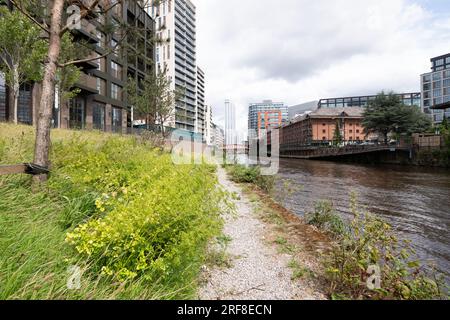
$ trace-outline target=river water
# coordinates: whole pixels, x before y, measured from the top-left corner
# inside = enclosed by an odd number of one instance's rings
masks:
[[[373,166],[302,160],[281,160],[277,182],[280,201],[289,209],[301,216],[313,210],[316,200],[331,200],[338,212],[344,217],[350,217],[349,203],[352,191],[357,194],[359,204],[375,214],[380,216],[390,223],[396,230],[400,237],[410,239],[422,261],[431,261],[435,262],[437,269],[450,277],[450,170],[403,166],[393,166],[385,165]],[[287,180],[294,191],[290,194],[284,191]]]

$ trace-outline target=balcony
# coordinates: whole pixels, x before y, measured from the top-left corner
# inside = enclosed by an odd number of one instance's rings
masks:
[[[75,29],[73,30],[74,34],[82,37],[90,43],[95,44],[99,42],[100,41],[98,37],[97,36],[97,30],[95,26],[85,19],[81,21],[81,28],[79,29]]]
[[[86,70],[90,70],[97,69],[99,68],[100,60],[101,59],[95,59],[97,60],[93,60],[79,63],[79,64],[77,65]],[[92,52],[87,56],[86,55],[85,59],[94,59],[98,57],[99,55],[94,52]]]
[[[97,94],[99,93],[97,89],[97,82],[96,78],[90,75],[83,73],[82,72],[78,81],[74,86],[89,94]]]

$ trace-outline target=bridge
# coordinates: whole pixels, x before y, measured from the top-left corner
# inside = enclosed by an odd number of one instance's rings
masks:
[[[411,150],[411,146],[385,145],[351,145],[353,146],[337,147],[306,147],[287,150],[281,150],[280,155],[281,158],[306,159],[328,159],[352,156],[365,155],[384,153],[410,153]]]

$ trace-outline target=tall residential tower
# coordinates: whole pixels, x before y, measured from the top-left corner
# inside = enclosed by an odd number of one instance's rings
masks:
[[[156,45],[156,68],[161,70],[166,68],[168,75],[172,82],[171,85],[173,90],[177,89],[182,92],[182,96],[177,102],[175,108],[175,117],[170,125],[176,128],[203,134],[204,120],[204,73],[199,69],[197,69],[196,58],[196,8],[190,0],[166,0],[152,6],[151,13],[156,22],[156,37],[158,41]],[[198,84],[200,81],[200,89]]]

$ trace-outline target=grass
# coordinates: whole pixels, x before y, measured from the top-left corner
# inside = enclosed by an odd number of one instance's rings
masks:
[[[52,174],[47,184],[35,192],[31,191],[31,177],[23,175],[0,176],[0,299],[193,299],[196,294],[200,269],[207,259],[207,243],[220,233],[222,225],[218,205],[225,194],[216,194],[216,180],[213,168],[205,166],[173,166],[168,155],[155,150],[148,144],[133,138],[93,132],[77,132],[54,130],[52,134]],[[14,164],[33,161],[34,131],[31,127],[0,124],[0,164]],[[77,266],[82,270],[81,287],[71,291],[67,286],[70,266]],[[91,239],[80,231],[80,227],[88,228],[99,236]],[[114,259],[109,253],[113,247],[120,252],[120,259]],[[117,275],[124,270],[137,275],[122,278]],[[143,253],[144,260],[136,260],[132,250]],[[79,236],[77,242],[68,241],[68,234]],[[112,269],[112,274],[102,272],[104,267]],[[230,240],[225,237],[219,238],[223,244]],[[92,254],[87,254],[82,248],[92,249]],[[101,231],[104,225],[112,231]],[[155,257],[151,255],[152,250],[158,253]],[[114,269],[120,264],[124,269]]]

